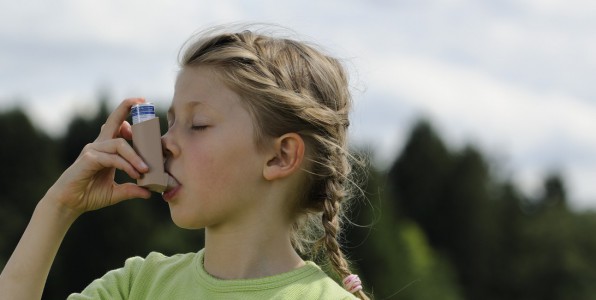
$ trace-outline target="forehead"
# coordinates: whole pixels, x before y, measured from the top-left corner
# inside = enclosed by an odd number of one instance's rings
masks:
[[[230,89],[224,84],[216,70],[213,67],[205,66],[184,67],[178,75],[176,82],[174,95],[171,106],[168,113],[173,114],[183,112],[195,107],[204,110],[213,110],[222,114],[232,112],[242,107],[240,96]]]

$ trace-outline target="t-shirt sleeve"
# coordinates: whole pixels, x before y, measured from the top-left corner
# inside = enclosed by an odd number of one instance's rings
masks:
[[[69,300],[106,299],[114,300],[119,299],[128,299],[134,278],[144,261],[144,259],[140,257],[133,257],[128,259],[127,259],[123,267],[118,269],[112,270],[108,272],[102,277],[97,279],[92,282],[80,293],[73,293],[66,298]]]

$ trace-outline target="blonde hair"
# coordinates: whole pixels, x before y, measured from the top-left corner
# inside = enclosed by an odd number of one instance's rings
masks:
[[[254,119],[257,146],[262,147],[265,137],[277,137],[290,132],[297,132],[306,142],[308,166],[308,191],[297,204],[296,214],[292,235],[292,244],[297,251],[312,258],[319,253],[326,255],[334,272],[342,279],[352,273],[339,244],[344,201],[350,197],[347,188],[351,169],[347,147],[348,116],[352,103],[346,71],[338,60],[305,43],[286,38],[279,38],[249,30],[227,32],[220,27],[200,34],[187,42],[181,51],[180,64],[182,68],[203,65],[214,67],[228,87],[241,95]],[[363,299],[369,298],[360,290],[356,295]],[[313,242],[316,250],[310,251]]]

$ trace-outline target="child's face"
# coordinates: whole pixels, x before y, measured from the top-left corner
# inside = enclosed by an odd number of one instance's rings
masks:
[[[164,193],[164,198],[169,204],[173,221],[179,226],[185,228],[195,228],[223,226],[239,221],[246,216],[248,211],[254,210],[263,191],[263,168],[267,161],[263,151],[258,151],[254,138],[254,130],[253,121],[249,113],[242,104],[239,96],[223,84],[210,67],[201,66],[197,67],[187,67],[181,71],[176,83],[174,97],[168,115],[169,131],[162,137],[166,158],[166,169],[179,184]]]

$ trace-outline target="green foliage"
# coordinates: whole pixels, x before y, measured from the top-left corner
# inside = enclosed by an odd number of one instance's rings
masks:
[[[385,189],[387,176],[371,168],[367,176],[368,180],[365,187],[367,199],[353,205],[351,212],[352,225],[347,228],[347,251],[353,254],[352,259],[359,273],[364,280],[365,289],[378,299],[462,299],[450,262],[431,247],[425,234],[418,224],[396,214],[395,203],[391,201]]]
[[[37,202],[44,194],[58,174],[57,162],[55,158],[57,144],[46,135],[35,128],[25,114],[20,110],[12,110],[0,113],[0,140],[4,141],[0,151],[0,157],[2,157],[2,168],[0,168],[0,262],[2,266],[14,249],[26,225]]]
[[[388,182],[393,193],[389,198],[396,203],[394,211],[400,216],[418,224],[439,256],[444,255],[454,267],[458,285],[466,299],[590,299],[595,292],[592,283],[596,276],[595,238],[589,234],[596,221],[591,213],[572,213],[567,207],[567,198],[563,179],[556,174],[551,174],[545,179],[544,190],[541,194],[528,198],[523,197],[511,182],[494,176],[480,153],[471,145],[459,151],[448,150],[428,122],[421,122],[415,126],[403,152],[389,171]]]
[[[348,225],[344,234],[346,251],[364,282],[365,289],[379,299],[592,299],[596,290],[596,213],[569,211],[565,180],[555,172],[545,177],[543,192],[536,195],[523,195],[508,179],[495,177],[481,152],[472,146],[457,150],[449,149],[429,123],[424,121],[415,125],[403,150],[386,173],[370,168],[362,175],[368,179],[362,186],[366,197],[353,203],[350,216],[353,223]],[[152,250],[169,254],[199,250],[203,245],[203,231],[185,231],[172,224],[167,206],[158,195],[149,200],[132,200],[85,215],[76,222],[66,237],[51,271],[43,298],[59,299],[82,288],[111,269],[121,267],[126,258],[136,255],[145,256]],[[96,137],[110,110],[105,96],[99,111],[91,118],[76,117],[72,120],[65,135],[58,139],[53,139],[36,129],[21,110],[0,112],[0,136],[6,142],[0,149],[0,154],[4,159],[0,176],[0,266],[4,265],[23,231],[37,202],[61,172],[75,160],[84,146]],[[132,180],[122,173],[117,173],[117,182]],[[165,130],[165,117],[161,126]]]

